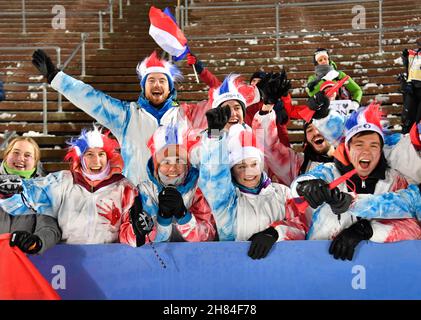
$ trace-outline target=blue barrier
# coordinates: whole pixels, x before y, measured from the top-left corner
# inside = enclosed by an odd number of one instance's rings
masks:
[[[41,255],[30,258],[45,277],[54,287],[63,299],[175,299],[182,300],[217,299],[221,300],[300,299],[421,299],[421,241],[408,241],[386,244],[364,243],[358,247],[353,261],[334,260],[327,252],[330,241],[288,241],[276,244],[267,258],[260,260],[252,260],[247,256],[248,242],[169,243],[154,244],[166,267],[162,267],[149,244],[136,249],[122,244],[94,245],[58,245]]]

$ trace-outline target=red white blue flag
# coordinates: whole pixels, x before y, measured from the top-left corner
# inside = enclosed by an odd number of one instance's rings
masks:
[[[149,13],[150,25],[149,34],[162,49],[172,55],[175,61],[182,59],[189,51],[187,44],[187,40],[175,21],[175,19],[168,8],[165,9],[164,12],[157,8],[151,6]]]

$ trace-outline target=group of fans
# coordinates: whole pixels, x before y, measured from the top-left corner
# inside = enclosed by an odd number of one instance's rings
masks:
[[[30,254],[41,253],[57,243],[90,244],[119,242],[138,247],[148,242],[177,241],[251,241],[248,254],[253,260],[265,257],[275,242],[285,240],[332,240],[329,251],[336,259],[352,259],[357,245],[363,240],[390,242],[421,238],[421,193],[418,185],[421,181],[420,141],[417,112],[411,110],[405,113],[409,134],[393,134],[384,129],[379,105],[375,102],[366,107],[360,106],[363,91],[349,76],[338,70],[326,49],[318,49],[314,54],[315,74],[309,77],[306,89],[309,99],[306,105],[293,105],[289,92],[291,85],[285,72],[256,72],[247,84],[240,75],[230,74],[221,82],[191,53],[186,61],[195,67],[202,81],[209,86],[208,100],[193,104],[178,103],[175,84],[183,79],[177,67],[154,52],[137,65],[136,70],[140,80],[141,92],[137,101],[129,102],[118,100],[58,70],[44,51],[35,50],[32,62],[54,89],[110,131],[104,132],[96,126],[70,141],[65,159],[70,161],[70,170],[55,172],[45,176],[41,169],[39,147],[33,139],[26,137],[14,138],[5,151],[0,170],[0,233],[11,233],[10,244]],[[404,51],[404,62],[408,69],[405,88],[411,86],[414,101],[421,97],[418,86],[421,81],[421,54],[420,49]],[[304,152],[296,152],[290,147],[286,125],[289,119],[304,119]]]

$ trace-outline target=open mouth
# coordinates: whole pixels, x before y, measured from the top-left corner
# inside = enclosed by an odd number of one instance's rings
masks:
[[[364,169],[368,169],[368,168],[370,164],[370,160],[362,159],[359,162],[359,166]]]
[[[21,170],[25,170],[25,166],[22,164],[18,164],[14,163],[13,166],[16,168],[14,169]]]
[[[164,93],[160,92],[152,92],[152,96],[156,98],[158,98]]]
[[[229,120],[229,122],[227,123],[234,125],[234,124],[238,124],[239,123],[238,119],[234,119],[236,120]]]

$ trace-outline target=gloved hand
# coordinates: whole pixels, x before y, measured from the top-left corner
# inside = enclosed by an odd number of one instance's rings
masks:
[[[51,83],[54,78],[59,71],[60,71],[52,62],[50,58],[43,50],[39,49],[38,49],[33,53],[32,58],[32,63],[39,71],[45,78],[47,78],[48,83]]]
[[[329,98],[322,92],[317,92],[313,97],[309,98],[307,103],[310,109],[314,110],[316,112],[313,116],[314,119],[319,119],[323,118],[327,116],[329,112],[329,108],[330,102]]]
[[[299,181],[296,190],[299,195],[304,197],[310,206],[315,209],[321,205],[326,202],[330,202],[332,200],[331,191],[327,182],[321,179],[311,179],[313,180]]]
[[[273,108],[274,112],[275,110],[276,117],[276,121],[281,125],[283,125],[287,123],[289,119],[288,114],[286,110],[282,101],[280,100],[278,100],[275,104]]]
[[[185,215],[187,210],[184,203],[182,196],[175,187],[164,187],[161,191],[158,196],[159,205],[159,209],[158,214],[162,217],[168,219],[174,216],[178,219],[182,219]]]
[[[332,199],[327,202],[330,206],[334,214],[341,214],[347,211],[351,204],[353,200],[353,196],[345,192],[341,192],[337,187],[331,190],[331,198]]]
[[[6,195],[15,194],[19,193],[23,191],[22,182],[22,178],[17,175],[0,175],[0,194]]]
[[[213,108],[207,111],[206,114],[208,125],[208,132],[209,136],[212,135],[220,135],[222,130],[228,122],[231,116],[231,112],[230,107],[226,106],[223,107]]]
[[[24,252],[30,254],[35,254],[39,252],[41,250],[42,246],[42,242],[40,238],[36,235],[28,232],[26,231],[16,231],[11,234],[11,236],[9,244],[11,247],[16,246],[22,250]]]
[[[277,102],[282,96],[287,96],[288,92],[291,87],[291,82],[287,78],[285,70],[282,70],[282,72],[271,73],[267,73],[265,77],[256,85],[262,91],[263,100],[265,104],[273,104]]]
[[[205,67],[201,60],[198,59],[194,54],[190,53],[188,53],[187,56],[187,62],[189,66],[194,65],[196,70],[199,74],[203,71]]]
[[[279,235],[275,228],[269,226],[269,228],[260,232],[256,233],[249,238],[249,241],[252,241],[249,249],[248,254],[252,259],[260,259],[266,257],[273,245],[279,237]]]
[[[153,220],[147,213],[143,211],[143,206],[140,198],[136,195],[133,206],[130,209],[130,223],[132,224],[133,230],[136,236],[136,246],[139,247],[146,243],[146,235],[152,231],[154,225]]]
[[[352,260],[355,249],[358,244],[363,240],[369,240],[373,234],[373,230],[369,221],[365,219],[361,219],[346,229],[342,230],[336,237],[332,242],[329,248],[329,253],[333,255],[335,259],[339,259],[346,260],[344,259]]]

